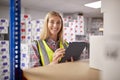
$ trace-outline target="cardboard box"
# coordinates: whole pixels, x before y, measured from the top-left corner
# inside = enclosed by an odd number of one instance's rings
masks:
[[[52,65],[48,65],[43,67],[39,67],[28,69],[26,69],[23,71],[24,77],[28,79],[29,80],[100,80],[100,70],[94,69],[89,67],[89,64],[85,62],[81,62],[77,61],[79,62],[71,62],[58,64]]]

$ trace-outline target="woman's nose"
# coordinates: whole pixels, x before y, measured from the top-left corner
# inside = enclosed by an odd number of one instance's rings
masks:
[[[54,23],[53,26],[56,27],[57,27],[57,23]]]

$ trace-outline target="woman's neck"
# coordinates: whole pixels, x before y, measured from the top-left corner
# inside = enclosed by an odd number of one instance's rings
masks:
[[[50,36],[50,38],[56,42],[58,40],[57,37],[58,36]]]

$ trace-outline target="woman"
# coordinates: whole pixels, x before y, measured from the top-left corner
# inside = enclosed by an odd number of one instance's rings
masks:
[[[59,62],[61,58],[62,58],[65,53],[65,49],[67,46],[67,42],[64,42],[63,39],[63,22],[62,18],[59,13],[55,12],[56,11],[52,11],[48,13],[45,18],[43,28],[40,36],[40,40],[36,41],[34,41],[32,45],[32,50],[34,50],[30,52],[32,52],[30,56],[31,66],[31,67],[42,66],[50,64],[49,65],[60,63]]]

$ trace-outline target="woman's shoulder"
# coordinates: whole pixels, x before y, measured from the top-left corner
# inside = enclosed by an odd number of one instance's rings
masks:
[[[39,40],[34,40],[30,43],[33,45],[37,44],[37,41]]]
[[[33,40],[31,44],[33,45],[37,45],[39,41],[40,42],[45,41],[45,40],[38,39],[40,40]]]
[[[60,40],[60,44],[68,46],[68,42],[65,40]]]
[[[63,40],[64,45],[65,44],[67,44],[69,43],[65,40]]]

